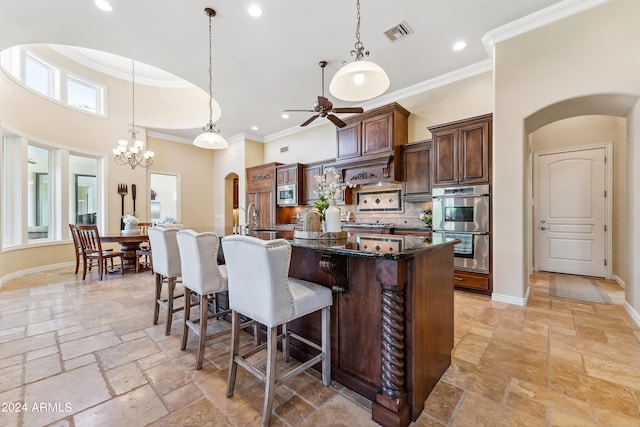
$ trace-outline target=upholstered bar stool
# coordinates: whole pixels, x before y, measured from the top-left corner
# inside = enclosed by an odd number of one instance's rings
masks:
[[[222,243],[227,267],[229,286],[229,304],[232,311],[232,335],[230,361],[228,376],[227,397],[233,396],[238,364],[266,383],[262,420],[263,427],[270,425],[275,386],[295,375],[322,361],[322,382],[327,387],[330,382],[330,307],[332,303],[332,294],[329,288],[311,282],[288,277],[289,266],[291,257],[291,247],[285,239],[266,241],[249,236],[234,235],[222,238]],[[318,355],[298,366],[280,373],[276,369],[277,340],[283,338],[282,347],[287,361],[289,337],[293,337],[320,351]],[[267,342],[241,355],[239,353],[239,318],[240,314],[251,318],[267,327]],[[322,342],[321,346],[287,330],[286,323],[321,309],[322,322],[321,329]],[[267,351],[267,360],[266,371],[246,360],[266,347]],[[280,338],[277,334],[277,329],[281,324],[283,333]]]
[[[181,267],[180,254],[176,236],[179,230],[175,228],[162,228],[152,227],[147,230],[150,245],[153,253],[152,260],[155,277],[155,300],[153,324],[158,324],[160,306],[166,308],[167,312],[167,321],[165,334],[169,335],[171,330],[173,313],[183,310],[183,307],[174,307],[174,300],[183,296],[183,294],[176,294],[175,291],[177,279],[181,274]],[[161,298],[162,290],[162,285],[165,279],[168,285],[168,295],[166,299]]]
[[[212,334],[207,334],[208,318],[218,318],[229,313],[229,309],[221,310],[219,305],[218,294],[222,292],[226,292],[228,288],[226,267],[217,263],[220,238],[212,232],[197,233],[191,230],[186,230],[177,232],[177,238],[182,268],[182,282],[185,289],[185,313],[183,323],[181,350],[185,350],[190,328],[199,338],[195,369],[201,369],[204,357],[204,348],[208,339],[213,339],[231,332],[229,328]],[[200,319],[192,320],[188,294],[193,293],[198,295],[200,315]],[[209,317],[208,304],[210,300],[214,303],[214,313]],[[254,324],[254,322],[246,322],[244,327]]]

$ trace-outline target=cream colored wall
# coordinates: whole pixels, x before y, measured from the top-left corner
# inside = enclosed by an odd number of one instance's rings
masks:
[[[147,172],[158,172],[179,175],[180,179],[180,195],[181,213],[180,220],[188,227],[198,230],[204,230],[211,229],[214,225],[214,176],[213,172],[214,158],[214,152],[188,144],[172,142],[154,137],[149,137],[148,141],[150,148],[156,153],[153,164]],[[149,205],[150,199],[147,181],[143,187],[138,187],[138,198],[142,197],[141,204],[136,203],[137,210],[141,212],[141,218],[149,219]],[[144,210],[138,208],[138,206],[144,207]],[[146,216],[142,217],[143,210]]]
[[[131,83],[100,74],[92,70],[60,60],[60,65],[95,82],[108,86],[107,98],[109,107],[107,117],[100,117],[71,109],[26,90],[0,70],[0,120],[2,126],[35,140],[58,146],[71,152],[76,151],[104,157],[105,184],[104,188],[107,223],[103,233],[119,232],[120,222],[121,199],[117,192],[117,183],[126,183],[129,187],[129,193],[125,198],[125,212],[132,212],[131,185],[136,184],[138,192],[135,208],[143,219],[148,217],[148,169],[116,165],[112,159],[112,151],[119,139],[127,137],[131,119]],[[148,148],[156,152],[152,170],[177,173],[182,177],[182,206],[201,206],[197,209],[182,209],[182,216],[185,223],[211,227],[213,223],[212,178],[213,154],[205,150],[199,150],[186,144],[173,143],[149,137]],[[66,243],[10,251],[0,253],[0,278],[22,270],[74,260],[72,244]],[[170,114],[171,101],[177,92],[171,89],[148,90],[137,86],[136,105],[136,122],[147,115],[145,105],[165,105]],[[137,126],[142,140],[146,138],[145,129]]]
[[[335,158],[336,156],[336,127],[329,120],[324,119],[327,123],[286,136],[275,140],[269,141],[264,144],[264,158],[266,163],[273,162],[279,162],[284,164],[299,163],[310,163]],[[282,147],[288,147],[288,151],[284,153],[279,152]]]
[[[527,167],[527,134],[524,119],[542,108],[564,100],[594,94],[629,94],[640,95],[640,79],[636,76],[640,65],[640,52],[637,48],[640,31],[636,18],[640,13],[640,2],[629,0],[614,0],[610,2],[496,45],[494,51],[495,101],[493,151],[494,253],[494,296],[519,299],[525,297],[528,283],[527,270],[528,253],[531,243],[527,238],[526,186],[530,172]],[[627,254],[629,262],[640,255],[640,243],[633,243],[633,251]],[[639,271],[632,273],[627,286],[640,286],[632,282],[640,280]],[[630,215],[626,231],[636,233],[634,225]],[[629,126],[634,129],[640,122],[632,120]],[[640,162],[632,164],[632,169],[640,168]],[[638,195],[629,193],[632,200]],[[640,307],[635,300],[635,310]]]
[[[613,158],[609,164],[613,169],[612,198],[613,206],[612,219],[613,273],[626,282],[629,277],[628,266],[629,260],[626,254],[626,247],[628,243],[627,222],[627,174],[626,155],[627,149],[626,126],[626,118],[607,116],[581,116],[555,122],[539,129],[531,134],[532,149],[534,153],[542,151],[567,147],[591,145],[595,144],[612,143],[613,151]]]
[[[628,194],[629,196],[627,209],[629,241],[627,247],[627,251],[629,255],[629,274],[630,278],[626,288],[626,302],[635,310],[637,317],[635,319],[636,323],[640,324],[640,261],[640,227],[637,223],[640,216],[640,103],[637,103],[628,116],[627,131],[628,145],[627,158]]]

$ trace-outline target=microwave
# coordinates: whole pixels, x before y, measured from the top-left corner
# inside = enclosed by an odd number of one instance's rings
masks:
[[[297,184],[286,184],[282,185],[277,185],[277,206],[295,206],[298,204],[297,195]]]

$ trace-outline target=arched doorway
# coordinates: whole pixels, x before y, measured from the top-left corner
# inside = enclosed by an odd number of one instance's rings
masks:
[[[529,270],[530,274],[537,266],[536,257],[538,253],[536,234],[539,227],[536,211],[535,186],[536,180],[534,162],[537,152],[570,149],[577,146],[600,145],[611,144],[612,154],[606,160],[612,172],[610,177],[612,194],[606,195],[611,198],[610,225],[607,230],[609,242],[607,261],[611,277],[621,282],[620,277],[630,277],[631,260],[626,249],[631,242],[628,231],[627,202],[628,196],[627,187],[629,183],[626,156],[628,144],[627,139],[627,117],[638,100],[636,96],[616,94],[603,94],[574,98],[550,105],[529,116],[525,121],[525,128],[528,134],[529,151],[528,172],[528,196],[533,202],[527,216],[529,240],[532,246],[529,255]]]
[[[225,235],[232,234],[234,227],[234,212],[237,212],[239,205],[239,176],[235,173],[230,173],[225,177],[224,194],[224,229]]]

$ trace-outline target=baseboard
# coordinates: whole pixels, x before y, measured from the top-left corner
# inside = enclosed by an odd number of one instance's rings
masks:
[[[76,262],[74,261],[62,263],[53,264],[31,268],[14,272],[0,278],[0,290],[4,283],[12,279],[24,276],[29,274],[41,272],[65,267],[69,267],[74,268]]]
[[[519,298],[508,295],[499,294],[493,293],[492,296],[492,301],[496,301],[519,306],[526,306],[530,293],[530,287],[527,287],[527,291],[524,298]]]
[[[625,300],[624,305],[624,306],[626,310],[630,316],[640,328],[640,314],[630,305]]]
[[[624,281],[618,276],[614,274],[613,276],[613,280],[614,280],[624,289],[626,289],[626,285]]]

